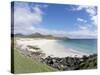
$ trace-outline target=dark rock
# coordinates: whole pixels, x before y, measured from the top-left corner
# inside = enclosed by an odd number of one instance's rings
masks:
[[[46,64],[52,67],[62,71],[69,70],[77,70],[82,69],[95,68],[97,67],[97,56],[96,55],[93,55],[89,56],[83,56],[82,58],[74,57],[67,57],[63,58],[53,57],[49,56],[44,59],[43,58],[41,62]]]

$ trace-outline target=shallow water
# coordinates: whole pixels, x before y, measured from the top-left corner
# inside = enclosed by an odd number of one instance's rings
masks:
[[[61,40],[57,41],[58,43],[62,45],[66,48],[70,48],[77,51],[89,54],[97,53],[97,39],[64,39],[66,40]]]

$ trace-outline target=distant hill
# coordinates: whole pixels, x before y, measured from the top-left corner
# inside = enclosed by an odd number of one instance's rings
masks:
[[[20,34],[11,34],[11,37],[26,37],[26,35]]]
[[[67,37],[63,37],[50,35],[46,35],[39,33],[35,33],[28,35],[18,34],[14,34],[15,37],[19,37],[28,38],[40,38],[53,39],[70,39]]]

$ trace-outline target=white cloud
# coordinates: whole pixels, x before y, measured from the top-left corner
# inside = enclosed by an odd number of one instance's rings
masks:
[[[33,31],[34,30],[34,26],[37,25],[38,25],[42,22],[43,14],[42,10],[37,6],[34,6],[33,9],[30,9],[29,5],[26,3],[18,3],[15,5],[14,18],[14,33],[20,33],[27,34]]]
[[[34,29],[34,33],[37,32],[38,32],[45,35],[50,35],[62,37],[66,36],[64,37],[75,38],[87,38],[85,39],[90,38],[97,38],[97,33],[98,32],[94,31],[88,30],[90,29],[86,26],[79,26],[79,30],[71,31],[55,30],[51,30],[53,31],[46,29],[40,28]]]
[[[94,28],[90,25],[86,24],[80,24],[82,25],[77,25],[77,30],[69,31],[67,32],[67,36],[69,36],[71,38],[77,38],[81,39],[82,37],[82,39],[87,38],[85,39],[89,38],[93,38],[91,39],[96,38],[97,38],[97,30],[96,29],[92,29]]]
[[[87,21],[81,18],[77,18],[77,21],[86,23]]]
[[[69,32],[68,35],[70,38],[97,38],[97,32],[95,31],[93,32],[92,30],[92,32],[88,30],[84,29],[86,30],[81,30]]]
[[[90,24],[88,25],[86,20],[85,20],[81,18],[77,18],[77,21],[82,22],[84,23],[82,25],[78,25],[79,29],[78,27],[79,30],[75,31],[72,31],[68,33],[69,36],[73,38],[96,38],[97,36],[97,30],[95,29],[96,30],[91,30],[91,28],[95,27],[93,26],[92,25],[95,25],[97,28],[97,14],[96,10],[97,10],[95,6],[89,6],[84,5],[80,6],[74,7],[73,6],[72,11],[79,11],[83,10],[89,15],[91,22],[92,20],[91,24],[93,24],[91,25]]]
[[[43,14],[43,13],[39,7],[40,6],[35,5],[37,6],[33,7],[34,12],[38,14]]]
[[[95,6],[91,6],[81,5],[82,6],[73,7],[72,10],[74,11],[78,11],[85,10],[85,12],[87,12],[89,14],[91,22],[92,20],[93,22],[92,21],[93,25],[97,26],[97,11],[96,13],[97,10]]]
[[[90,18],[92,19],[90,20],[94,21],[92,23],[97,26],[98,25],[97,22],[97,15],[96,15]]]
[[[85,26],[80,26],[78,27],[82,30],[87,30],[89,28]]]
[[[45,8],[46,8],[50,5],[46,4],[41,4],[43,5],[38,4],[35,6],[42,8],[40,7]]]
[[[95,7],[88,7],[84,9],[87,11],[85,12],[89,13],[90,16],[92,16],[96,15],[96,11]]]
[[[95,15],[96,14],[96,10],[94,6],[90,6],[82,5],[83,6],[79,6],[75,8],[73,8],[73,10],[80,11],[80,10],[84,10],[90,15]]]
[[[83,6],[82,4],[82,6],[80,5],[76,7],[72,7],[72,10],[75,11],[79,11],[83,9],[83,8],[87,8],[87,6]]]
[[[60,37],[67,36],[67,32],[66,31],[58,30],[52,30],[52,31],[48,29],[42,28],[35,28],[33,32],[36,33],[36,32],[46,35],[47,35],[60,36]]]

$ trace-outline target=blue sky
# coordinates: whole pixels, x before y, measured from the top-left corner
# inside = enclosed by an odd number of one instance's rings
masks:
[[[59,4],[54,4],[40,3],[24,2],[14,2],[14,28],[15,32],[14,33],[31,34],[37,32],[41,33],[42,34],[48,35],[49,34],[56,36],[66,36],[72,38],[96,38],[97,34],[97,7],[95,6],[78,5],[71,5],[65,4],[67,5]]]

